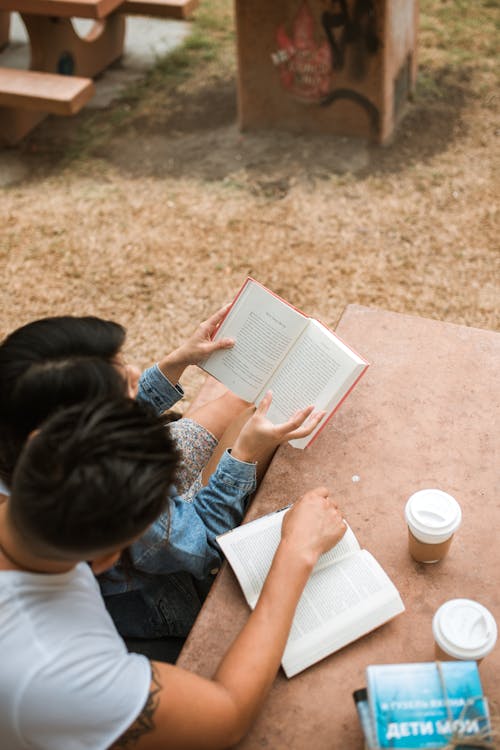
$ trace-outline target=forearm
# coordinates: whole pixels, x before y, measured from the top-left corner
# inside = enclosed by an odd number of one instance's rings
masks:
[[[181,348],[179,348],[162,358],[158,363],[158,365],[162,373],[174,384],[178,383],[184,371],[189,364],[186,357],[183,353]]]
[[[224,657],[214,678],[226,690],[235,706],[236,735],[240,736],[245,733],[259,710],[275,677],[280,664],[298,602],[315,563],[315,559],[296,555],[287,546],[286,542],[281,542],[257,604],[244,627]]]

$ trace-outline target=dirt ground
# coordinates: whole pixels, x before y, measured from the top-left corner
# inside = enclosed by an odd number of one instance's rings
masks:
[[[93,314],[118,320],[128,328],[128,356],[143,367],[177,344],[203,318],[233,296],[248,273],[326,324],[334,325],[347,304],[356,303],[478,327],[497,329],[500,321],[499,182],[498,174],[499,104],[493,59],[483,38],[481,53],[464,62],[448,59],[430,25],[421,34],[419,89],[391,145],[382,148],[349,139],[268,133],[242,134],[237,129],[234,45],[228,34],[220,38],[214,60],[190,67],[187,76],[152,77],[145,87],[98,116],[81,113],[75,121],[49,119],[15,151],[30,168],[22,180],[0,190],[0,270],[2,277],[0,336],[32,318],[58,313]],[[194,368],[185,381],[189,403],[202,378]],[[211,6],[230,25],[231,4],[220,0]],[[427,0],[424,19],[427,24],[437,3]]]

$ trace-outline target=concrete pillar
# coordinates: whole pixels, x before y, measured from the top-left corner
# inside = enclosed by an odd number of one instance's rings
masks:
[[[418,0],[272,0],[236,0],[238,71],[238,107],[240,127],[244,130],[268,129],[365,137],[379,143],[387,142],[403,112],[405,103],[415,84]]]

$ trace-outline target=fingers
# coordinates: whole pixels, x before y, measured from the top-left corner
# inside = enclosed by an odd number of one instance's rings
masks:
[[[313,554],[313,563],[315,563],[319,556],[339,542],[346,532],[347,526],[343,519],[343,515],[337,504],[331,497],[327,487],[318,487],[309,491],[295,504],[283,521],[282,535],[285,534],[300,555],[301,549]]]
[[[318,425],[325,415],[324,411],[314,412],[313,405],[299,411],[294,415],[285,423],[279,425],[279,429],[284,439],[289,440],[309,436]]]
[[[218,350],[224,349],[228,349],[233,347],[235,343],[235,340],[230,338],[223,338],[225,339],[220,339],[216,341],[208,342],[206,346],[207,353],[211,353]]]
[[[202,326],[206,326],[212,329],[221,323],[230,308],[232,303],[231,302],[226,304],[218,310],[212,315],[204,321],[203,320]]]
[[[288,434],[287,440],[298,439],[310,435],[316,428],[324,417],[327,412],[321,412],[313,413],[311,411],[310,415],[304,423],[294,430]]]
[[[266,415],[270,407],[272,400],[272,391],[268,390],[260,402],[259,406],[257,407],[256,411],[259,415],[264,416]]]
[[[314,408],[312,405],[307,407],[296,412],[287,422],[283,423],[278,426],[280,430],[283,434],[287,434],[301,426],[308,417],[312,414]]]

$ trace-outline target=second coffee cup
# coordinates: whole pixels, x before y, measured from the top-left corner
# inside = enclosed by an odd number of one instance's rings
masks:
[[[408,500],[405,507],[405,515],[408,526],[409,538],[409,552],[416,561],[426,563],[434,563],[440,561],[447,554],[455,532],[461,523],[462,514],[458,502],[450,495],[438,489],[424,489],[413,494]]]
[[[475,660],[479,662],[494,648],[497,638],[497,627],[494,617],[488,609],[476,601],[467,599],[454,599],[446,602],[437,610],[433,618],[432,627],[435,643],[435,656],[437,660]]]

